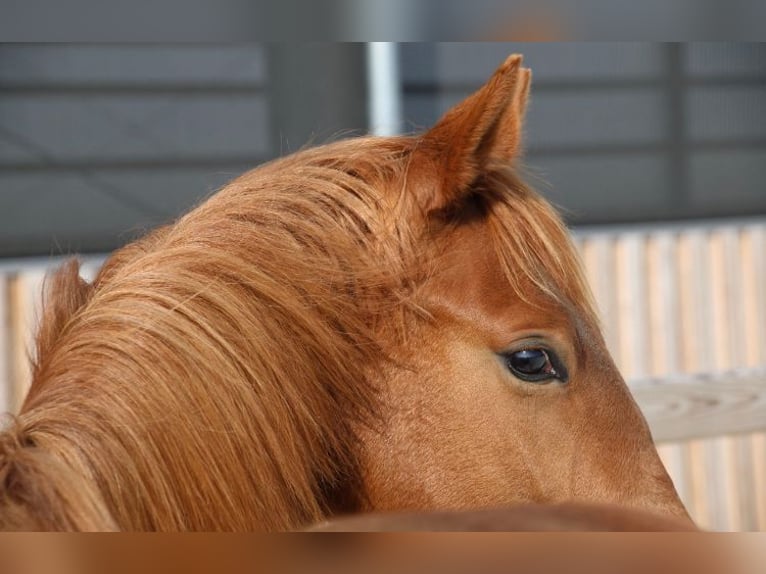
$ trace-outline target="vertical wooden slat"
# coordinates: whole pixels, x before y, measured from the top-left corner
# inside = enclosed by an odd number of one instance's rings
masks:
[[[20,404],[19,397],[25,393],[30,381],[30,370],[27,339],[25,335],[26,325],[27,294],[24,288],[24,278],[18,273],[14,273],[9,278],[8,286],[10,307],[9,311],[10,319],[11,354],[11,387],[10,391],[11,410],[16,413]]]
[[[732,529],[738,531],[753,531],[758,529],[758,512],[756,504],[756,493],[760,486],[755,481],[755,474],[753,442],[753,434],[748,435],[729,437],[733,444],[732,449],[735,455],[727,471],[737,485],[737,498],[733,501],[737,519]],[[764,488],[766,485],[761,484],[760,488]]]
[[[660,443],[656,445],[659,456],[669,475],[675,487],[678,494],[685,506],[689,507],[690,490],[689,485],[688,471],[685,465],[685,461],[688,456],[685,445],[676,443]]]
[[[730,254],[726,244],[726,229],[713,229],[708,237],[708,250],[709,262],[707,282],[710,286],[712,321],[708,328],[712,345],[710,357],[713,371],[724,371],[730,369],[734,361],[732,354],[733,323],[737,319],[733,316],[734,306],[730,294],[732,290],[731,277],[729,271],[732,261],[728,258]],[[727,471],[736,467],[735,442],[729,437],[721,437],[707,441],[706,449],[708,457],[709,477],[709,496],[713,517],[713,526],[719,530],[736,530],[738,520],[737,483],[736,477]]]
[[[741,268],[741,280],[743,288],[743,322],[745,334],[745,359],[747,366],[753,367],[766,364],[766,230],[763,225],[758,227],[752,226],[743,230],[740,244],[741,258],[745,263]]]
[[[722,265],[724,277],[729,336],[728,343],[728,349],[730,364],[725,368],[735,368],[739,369],[745,366],[746,356],[746,338],[743,327],[745,321],[743,301],[742,267],[747,264],[742,260],[741,238],[739,228],[728,226],[720,230],[720,238],[723,260]]]
[[[650,234],[647,240],[646,257],[647,276],[648,280],[647,293],[649,304],[649,344],[650,348],[649,367],[652,376],[658,378],[676,374],[680,371],[681,361],[681,339],[677,260],[676,256],[677,238],[675,232],[659,231]],[[683,444],[660,444],[657,448],[661,458],[666,467],[683,502],[689,505],[690,493],[690,480],[684,460],[688,457],[687,447]]]
[[[594,295],[600,314],[604,338],[608,348],[615,362],[619,364],[619,351],[617,337],[618,330],[617,321],[617,295],[614,284],[615,265],[613,237],[609,234],[603,233],[592,233],[583,238],[582,246],[583,262],[585,266],[586,275]]]
[[[757,525],[757,530],[766,531],[766,488],[763,487],[766,485],[766,432],[760,433],[756,433],[752,436],[753,466],[753,481],[756,486],[755,492],[754,503],[756,511]]]
[[[720,234],[724,259],[723,264],[725,278],[729,336],[728,341],[730,364],[725,368],[742,370],[748,366],[748,347],[746,327],[745,278],[744,268],[750,266],[754,263],[743,258],[743,234],[741,228],[729,225],[722,229]],[[736,493],[735,499],[731,501],[732,507],[732,530],[755,530],[757,526],[757,510],[754,503],[758,486],[754,481],[754,468],[753,464],[755,455],[751,436],[737,436],[727,439],[730,443],[730,467],[727,473]]]
[[[741,259],[740,276],[742,287],[743,326],[744,340],[744,363],[746,367],[757,367],[766,365],[766,225],[751,225],[742,229],[740,240]],[[761,432],[742,439],[748,441],[749,463],[752,469],[751,478],[751,496],[742,500],[741,507],[750,508],[750,513],[746,514],[748,522],[744,523],[742,528],[766,530],[766,432]]]
[[[678,246],[681,321],[682,335],[683,371],[691,373],[709,370],[711,349],[705,331],[711,323],[708,316],[710,310],[709,286],[706,282],[707,278],[707,260],[705,253],[706,233],[696,230],[681,233]],[[687,463],[690,479],[690,511],[700,526],[710,528],[714,522],[713,511],[709,503],[708,493],[711,487],[707,466],[708,454],[704,440],[689,441],[687,453]]]
[[[712,371],[713,365],[712,355],[714,350],[711,340],[710,330],[713,323],[711,315],[711,290],[709,282],[709,262],[707,256],[707,232],[695,229],[683,233],[679,240],[679,258],[683,341],[683,369],[688,373]]]
[[[729,369],[732,363],[730,340],[732,336],[730,321],[730,302],[727,295],[729,281],[725,249],[722,235],[720,230],[713,230],[708,238],[709,266],[705,283],[710,286],[710,299],[712,314],[712,320],[707,330],[710,334],[711,348],[711,363],[710,367],[712,371],[720,371]]]
[[[681,341],[678,277],[678,267],[676,257],[677,238],[673,232],[657,232],[650,236],[647,243],[647,266],[649,282],[648,291],[650,312],[649,317],[650,322],[651,374],[656,377],[676,374],[680,372],[681,353],[680,349]]]
[[[618,365],[626,380],[647,377],[646,361],[648,354],[648,326],[647,322],[648,312],[646,297],[646,272],[644,268],[644,235],[639,233],[625,233],[617,240],[615,252],[616,284],[617,289],[620,361]]]
[[[9,287],[10,295],[10,311],[12,358],[12,395],[11,404],[13,412],[17,412],[25,397],[31,382],[31,361],[34,352],[33,339],[40,313],[42,300],[42,287],[46,269],[41,268],[13,274],[11,278]]]

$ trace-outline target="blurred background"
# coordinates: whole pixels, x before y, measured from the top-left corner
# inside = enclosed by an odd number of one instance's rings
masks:
[[[268,43],[243,45],[0,45],[0,257],[109,251],[145,230],[180,214],[235,175],[270,158],[333,138],[368,132],[410,132],[428,127],[449,107],[477,88],[509,53],[521,51],[534,71],[533,96],[527,126],[527,162],[535,187],[563,209],[569,222],[576,225],[755,215],[766,212],[766,44],[673,43],[492,44],[422,43],[396,45]]]
[[[762,40],[766,38],[766,5],[756,0],[676,0],[645,0],[638,2],[627,0],[463,0],[226,0],[153,0],[149,11],[140,3],[108,3],[98,0],[4,0],[3,17],[0,21],[0,36],[7,41],[109,42],[122,41],[206,41],[357,41],[380,40],[402,41],[597,40]]]
[[[598,302],[609,347],[649,420],[663,458],[683,499],[701,526],[722,530],[766,530],[766,133],[766,45],[750,43],[305,43],[0,45],[0,325],[0,411],[17,409],[29,382],[27,353],[38,310],[43,275],[67,253],[84,253],[84,275],[90,278],[109,252],[191,208],[236,175],[264,161],[313,144],[370,132],[383,135],[418,131],[431,125],[446,109],[479,87],[510,52],[522,53],[534,76],[524,158],[529,182],[560,208],[571,226]],[[546,19],[534,35],[559,35]]]

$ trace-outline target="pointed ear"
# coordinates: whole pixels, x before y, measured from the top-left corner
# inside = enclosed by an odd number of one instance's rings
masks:
[[[436,185],[422,191],[425,195],[420,203],[428,212],[445,208],[464,198],[477,178],[492,165],[508,164],[521,153],[521,135],[531,79],[531,71],[522,67],[522,56],[513,54],[497,70],[483,87],[446,113],[436,125],[423,135],[415,152],[419,164],[429,165],[437,172],[428,174],[435,179]]]

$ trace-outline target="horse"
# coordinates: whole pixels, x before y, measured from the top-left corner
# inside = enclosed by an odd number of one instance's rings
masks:
[[[592,298],[568,233],[557,212],[522,180],[522,129],[532,75],[516,54],[504,62],[486,83],[422,134],[339,140],[276,159],[236,178],[190,212],[113,253],[90,284],[80,278],[76,261],[69,262],[47,280],[29,394],[0,437],[0,526],[7,530],[293,530],[337,516],[370,512],[448,510],[573,502],[610,504],[690,520],[655,449],[649,429],[605,347]]]

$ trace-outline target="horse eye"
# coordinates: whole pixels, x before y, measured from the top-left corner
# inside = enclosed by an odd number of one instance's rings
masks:
[[[525,381],[531,382],[542,383],[547,382],[553,379],[566,380],[566,374],[559,360],[553,352],[542,348],[529,348],[517,351],[505,355],[505,361],[507,366],[515,376]]]

